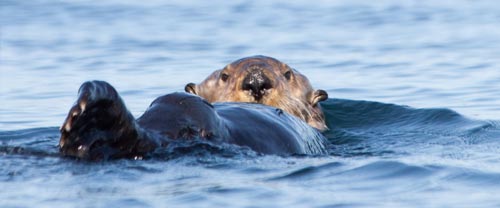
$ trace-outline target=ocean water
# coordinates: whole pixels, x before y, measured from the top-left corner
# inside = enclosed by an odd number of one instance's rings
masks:
[[[362,1],[355,0],[321,1],[155,1],[48,1],[0,0],[0,188],[0,207],[9,207],[264,207],[500,207],[500,17],[500,4],[492,0],[417,1],[403,0]],[[59,136],[58,128],[75,99],[78,88],[82,82],[95,79],[108,81],[117,89],[134,115],[138,117],[157,96],[183,90],[185,83],[199,82],[211,72],[237,59],[258,54],[272,56],[290,65],[309,77],[315,88],[325,89],[331,98],[322,103],[330,129],[327,133],[329,155],[314,157],[284,157],[257,154],[245,149],[192,144],[164,151],[147,160],[122,160],[94,163],[60,158],[57,147]]]

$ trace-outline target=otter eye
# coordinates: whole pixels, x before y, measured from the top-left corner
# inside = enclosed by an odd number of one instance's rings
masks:
[[[288,71],[284,73],[285,78],[288,80],[290,80],[291,76],[291,71]]]
[[[224,73],[222,73],[221,76],[221,80],[225,82],[226,80],[227,82],[227,80],[229,77],[230,76]]]

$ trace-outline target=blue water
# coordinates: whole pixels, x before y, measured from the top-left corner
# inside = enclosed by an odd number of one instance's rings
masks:
[[[33,1],[0,0],[0,207],[166,207],[286,207],[500,207],[500,17],[500,4],[495,0],[416,1],[393,0],[371,1],[344,0],[336,1],[160,1]],[[149,160],[122,160],[98,163],[90,163],[61,158],[58,153],[58,128],[76,97],[76,91],[82,82],[93,79],[106,80],[115,86],[134,115],[141,115],[153,99],[168,92],[181,91],[187,82],[199,82],[211,72],[234,60],[257,53],[278,58],[308,76],[315,87],[328,91],[331,98],[323,103],[330,131],[325,133],[329,141],[329,155],[321,157],[284,157],[259,155],[246,149],[195,144],[188,144],[161,151]]]

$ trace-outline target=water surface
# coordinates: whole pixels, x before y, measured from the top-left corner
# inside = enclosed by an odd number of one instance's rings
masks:
[[[20,1],[2,0],[0,6],[0,185],[4,189],[0,193],[0,206],[26,207],[71,206],[96,207],[122,206],[153,207],[163,206],[188,207],[198,206],[219,207],[274,206],[329,207],[499,207],[500,203],[497,194],[500,190],[500,33],[500,4],[493,0],[419,1],[311,1],[213,1],[209,3],[200,1]],[[323,103],[330,131],[325,133],[329,140],[329,155],[321,157],[284,157],[259,155],[243,148],[192,144],[159,151],[153,158],[143,161],[122,160],[99,163],[88,163],[59,157],[57,146],[59,136],[58,128],[76,97],[76,92],[81,82],[94,79],[105,80],[115,86],[134,115],[140,115],[154,98],[170,92],[182,91],[187,82],[199,82],[211,72],[237,59],[256,54],[273,56],[290,65],[309,77],[315,87],[326,90],[332,98]]]

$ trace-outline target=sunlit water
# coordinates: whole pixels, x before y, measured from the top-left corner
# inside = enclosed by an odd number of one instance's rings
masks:
[[[363,207],[500,207],[500,171],[500,4],[495,1],[351,1],[199,1],[17,1],[1,0],[0,5],[0,207],[18,206],[37,207],[119,207],[124,206],[151,207],[238,207],[242,206]],[[257,54],[273,56],[287,63],[309,77],[315,87],[327,90],[331,98],[322,104],[331,130],[325,133],[329,140],[329,155],[321,157],[284,157],[258,155],[246,149],[230,146],[219,147],[194,144],[159,151],[152,159],[139,161],[123,160],[98,163],[90,163],[61,158],[57,152],[58,128],[76,97],[76,91],[82,82],[93,79],[106,80],[115,86],[134,115],[139,116],[154,98],[170,92],[181,91],[186,83],[200,81],[211,72],[236,59]]]

